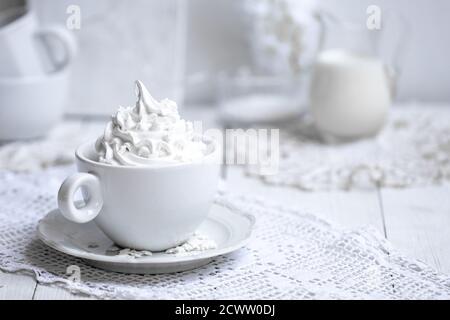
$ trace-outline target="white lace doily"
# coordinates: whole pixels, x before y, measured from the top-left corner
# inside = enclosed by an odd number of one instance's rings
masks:
[[[49,167],[73,163],[75,158],[75,149],[81,144],[87,141],[96,139],[102,132],[104,124],[94,123],[89,124],[78,121],[66,121],[54,128],[45,138],[27,141],[9,143],[0,146],[0,169],[6,169],[18,172],[27,172],[38,171]]]
[[[306,190],[335,189],[358,189],[377,186],[382,187],[402,187],[429,185],[450,181],[450,109],[443,107],[403,107],[392,108],[387,124],[377,137],[346,144],[333,145],[323,144],[319,138],[310,118],[305,117],[297,123],[280,132],[280,159],[278,175],[259,175],[257,170],[247,169],[249,175],[260,178],[270,184],[291,186]]]
[[[450,298],[450,278],[434,271],[422,263],[405,257],[394,249],[374,230],[341,231],[313,215],[263,202],[261,200],[223,195],[217,201],[237,211],[251,213],[257,218],[251,241],[248,246],[230,255],[219,257],[208,265],[193,271],[162,275],[128,275],[103,271],[84,264],[82,260],[59,253],[47,247],[36,238],[36,227],[39,219],[56,206],[56,193],[60,183],[75,168],[61,167],[32,174],[0,171],[0,268],[7,272],[33,272],[38,282],[56,284],[72,290],[101,298],[151,298],[222,299],[226,298],[243,299],[293,299],[336,298],[427,299]],[[67,266],[79,265],[81,273],[81,282],[72,282],[66,274]]]

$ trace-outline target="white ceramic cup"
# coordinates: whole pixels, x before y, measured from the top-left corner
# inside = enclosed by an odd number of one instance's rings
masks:
[[[63,115],[69,88],[71,61],[67,61],[67,64],[60,67],[55,71],[49,74],[30,77],[18,77],[4,78],[0,77],[0,141],[7,141],[29,139],[41,137],[48,133],[51,128],[59,122]]]
[[[94,219],[99,228],[113,241],[121,247],[141,250],[162,251],[180,244],[188,239],[206,218],[216,192],[219,176],[218,149],[207,155],[201,163],[185,163],[156,167],[134,167],[103,164],[97,161],[98,156],[92,142],[80,146],[76,152],[76,160],[79,173],[75,173],[64,181],[58,193],[58,202],[60,211],[67,219],[79,223],[85,223]],[[85,207],[77,208],[74,202],[74,195],[81,186]]]
[[[53,25],[41,27],[38,23],[35,13],[23,7],[18,7],[0,11],[0,77],[12,77],[35,76],[47,73],[46,67],[54,65],[57,67],[65,65],[74,57],[76,49],[75,41],[71,33],[64,28],[58,25]],[[58,62],[52,60],[52,52],[48,52],[51,46],[45,46],[46,41],[51,43],[53,41],[59,42],[64,49],[63,56]]]

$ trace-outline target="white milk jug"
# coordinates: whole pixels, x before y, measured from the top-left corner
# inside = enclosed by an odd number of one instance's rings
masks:
[[[382,127],[385,122],[393,96],[395,78],[391,68],[386,66],[384,62],[376,55],[379,31],[368,30],[365,26],[357,26],[340,23],[333,17],[328,14],[320,13],[319,18],[323,31],[319,51],[313,64],[310,91],[310,109],[317,128],[324,140],[330,142],[351,140],[376,134]],[[335,38],[330,37],[329,30],[334,33],[341,32]]]

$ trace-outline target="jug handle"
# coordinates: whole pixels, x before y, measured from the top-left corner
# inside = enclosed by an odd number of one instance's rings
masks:
[[[313,18],[317,21],[319,29],[318,28],[319,33],[317,46],[316,46],[314,54],[313,52],[313,57],[303,68],[304,72],[308,72],[312,70],[314,64],[315,58],[322,48],[323,48],[325,39],[326,25],[326,19],[330,19],[329,20],[337,23],[339,21],[333,15],[326,11],[322,9],[316,9],[313,14]]]
[[[399,22],[399,32],[398,39],[391,55],[391,62],[385,65],[385,72],[392,100],[394,100],[397,94],[398,79],[401,74],[402,70],[400,61],[409,41],[411,33],[410,29],[410,25],[407,21],[402,15],[394,11],[390,10],[386,12],[386,17],[384,20],[389,24],[391,19]]]
[[[386,78],[389,90],[389,93],[392,101],[395,99],[397,94],[397,80],[399,73],[395,68],[391,66],[386,64],[384,68]]]
[[[316,53],[320,51],[324,46],[325,36],[326,24],[327,24],[326,20],[328,20],[336,24],[340,24],[340,22],[334,15],[327,11],[322,9],[317,9],[314,14],[314,18],[318,21],[319,27],[319,39],[317,48]]]

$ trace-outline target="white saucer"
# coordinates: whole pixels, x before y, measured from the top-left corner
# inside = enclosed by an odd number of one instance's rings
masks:
[[[192,252],[187,255],[175,255],[162,252],[154,253],[150,256],[134,257],[126,255],[118,255],[116,251],[110,251],[115,247],[113,242],[92,222],[85,224],[78,224],[67,220],[60,214],[58,209],[51,211],[39,223],[37,231],[38,237],[47,245],[61,252],[83,259],[92,266],[115,272],[147,274],[169,273],[190,270],[204,265],[212,261],[214,257],[232,252],[244,246],[248,242],[255,221],[253,216],[235,212],[225,207],[215,204],[211,209],[207,219],[196,231],[216,242],[218,248],[200,252]]]

